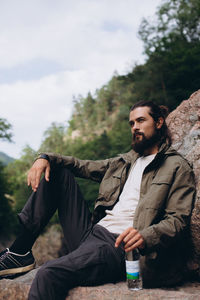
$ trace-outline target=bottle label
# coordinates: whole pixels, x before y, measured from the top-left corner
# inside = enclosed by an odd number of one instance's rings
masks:
[[[126,275],[127,279],[139,279],[139,260],[135,261],[127,261],[126,259]]]

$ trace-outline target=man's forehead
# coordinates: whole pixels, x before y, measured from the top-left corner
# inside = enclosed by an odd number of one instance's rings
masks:
[[[135,119],[143,117],[150,117],[149,111],[150,113],[150,108],[146,106],[142,107],[138,107],[131,111],[130,114],[129,118],[131,119]]]

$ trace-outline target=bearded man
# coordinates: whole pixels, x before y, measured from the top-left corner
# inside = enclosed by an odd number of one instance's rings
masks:
[[[0,256],[0,276],[28,271],[33,268],[34,260],[31,250],[32,246],[36,239],[57,209],[60,221],[68,249],[68,253],[60,258],[45,263],[38,271],[31,287],[28,300],[64,299],[69,289],[78,286],[98,285],[110,282],[116,282],[125,279],[125,253],[137,248],[141,254],[140,264],[144,287],[153,287],[170,286],[182,282],[187,259],[189,222],[195,194],[195,188],[193,172],[185,159],[172,148],[170,135],[165,120],[166,110],[150,101],[140,101],[131,108],[129,120],[133,137],[132,142],[132,150],[128,153],[110,159],[94,161],[90,160],[82,160],[72,157],[48,153],[42,153],[34,163],[28,174],[28,185],[32,186],[33,192],[19,216],[22,227],[22,231],[10,248],[2,252]],[[93,214],[90,213],[76,182],[74,176],[90,179],[101,183]],[[45,176],[40,183],[40,178],[43,172]]]

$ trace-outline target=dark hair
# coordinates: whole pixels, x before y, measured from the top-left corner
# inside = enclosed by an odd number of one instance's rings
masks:
[[[149,113],[156,123],[158,121],[161,116],[164,120],[162,127],[159,130],[160,135],[160,139],[161,143],[164,142],[166,142],[171,145],[172,141],[170,132],[168,128],[165,120],[169,113],[168,107],[161,105],[160,106],[151,101],[149,101],[141,100],[133,105],[130,110],[131,111],[139,107],[149,107],[150,109]]]

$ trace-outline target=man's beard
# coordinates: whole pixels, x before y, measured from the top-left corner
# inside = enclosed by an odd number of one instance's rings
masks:
[[[157,144],[160,140],[160,131],[155,128],[153,135],[147,138],[142,132],[137,132],[132,135],[132,145],[131,143],[132,149],[136,152],[140,154],[138,155],[143,155],[145,151],[151,148]],[[137,140],[137,136],[135,135],[141,135],[143,138],[141,140]]]

